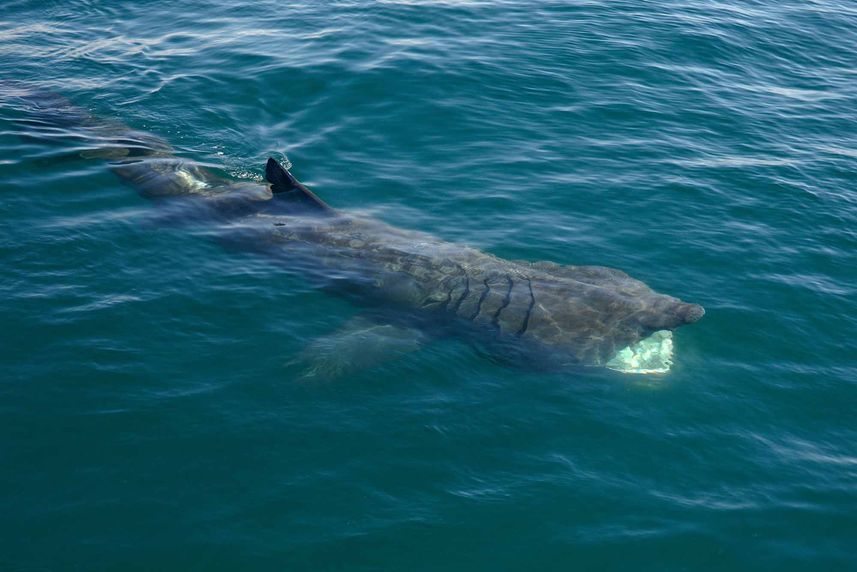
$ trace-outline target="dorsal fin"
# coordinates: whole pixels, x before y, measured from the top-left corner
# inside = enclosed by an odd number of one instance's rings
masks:
[[[266,179],[271,185],[271,189],[272,193],[298,201],[314,209],[324,212],[333,212],[333,209],[300,182],[277,162],[272,156],[267,162],[265,172]]]

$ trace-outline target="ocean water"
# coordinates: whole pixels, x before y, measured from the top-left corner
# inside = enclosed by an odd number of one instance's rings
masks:
[[[857,570],[857,4],[845,1],[458,1],[218,2],[4,0],[0,14],[0,384],[0,570],[807,570]],[[111,174],[104,163],[76,157],[73,139],[33,140],[21,129],[9,82],[62,94],[91,113],[165,137],[181,155],[216,167],[233,178],[261,179],[267,156],[288,157],[296,175],[336,208],[366,210],[384,221],[480,248],[503,257],[619,267],[656,289],[705,306],[705,318],[676,332],[676,363],[669,376],[637,377],[602,371],[536,372],[497,364],[456,339],[440,340],[396,360],[325,382],[303,379],[291,364],[303,350],[360,311],[262,258],[225,248],[183,227],[153,224],[152,206]]]

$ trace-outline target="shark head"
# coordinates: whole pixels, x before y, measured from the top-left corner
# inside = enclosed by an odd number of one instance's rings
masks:
[[[668,372],[673,364],[673,330],[680,326],[696,322],[704,315],[704,310],[701,306],[684,302],[668,296],[656,295],[657,297],[649,310],[639,314],[632,322],[639,320],[638,330],[641,337],[638,341],[630,343],[613,354],[605,363],[606,367],[623,373],[634,374],[663,374]]]
[[[658,295],[649,309],[635,317],[633,321],[638,321],[641,338],[637,341],[630,343],[613,354],[605,363],[606,367],[623,373],[636,374],[663,374],[668,372],[673,364],[673,330],[678,327],[698,321],[705,313],[703,308],[696,304],[686,303],[668,296]]]
[[[643,283],[618,270],[601,267],[564,266],[542,264],[536,267],[546,273],[531,280],[534,302],[525,337],[545,349],[564,365],[604,366],[626,373],[666,373],[672,364],[674,349],[672,331],[679,327],[698,321],[705,313],[701,306],[684,302],[674,297],[657,293]]]

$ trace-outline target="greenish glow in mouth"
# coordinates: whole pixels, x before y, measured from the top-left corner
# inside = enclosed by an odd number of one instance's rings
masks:
[[[673,351],[672,332],[668,330],[662,330],[654,333],[642,340],[618,352],[611,360],[607,362],[606,367],[623,373],[648,374],[660,374],[668,372],[673,362]]]

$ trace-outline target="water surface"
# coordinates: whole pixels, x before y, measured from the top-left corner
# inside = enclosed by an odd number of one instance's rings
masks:
[[[101,162],[75,159],[72,142],[22,140],[8,97],[0,110],[0,257],[4,274],[0,284],[0,413],[0,570],[479,570],[596,569],[853,570],[857,532],[857,291],[857,90],[857,10],[850,2],[639,2],[236,2],[214,2],[6,1],[0,19],[0,77],[61,93],[91,112],[166,137],[183,156],[216,166],[235,178],[259,178],[269,154],[286,154],[298,176],[334,207],[366,209],[387,222],[468,244],[504,257],[619,267],[656,289],[705,306],[705,319],[676,333],[676,363],[670,376],[646,379],[605,372],[543,373],[503,367],[456,340],[443,340],[402,358],[330,383],[304,383],[290,363],[309,344],[360,311],[261,258],[227,249],[182,228],[151,224],[152,206],[118,181]]]

